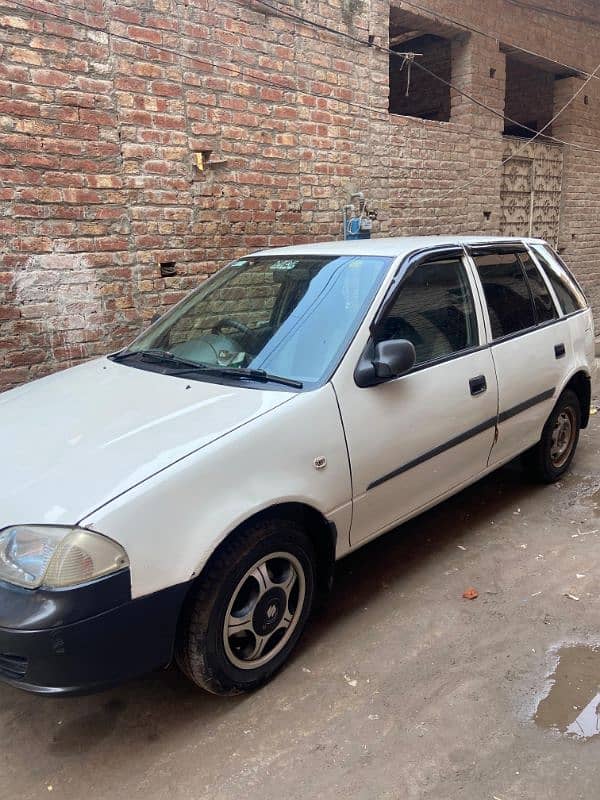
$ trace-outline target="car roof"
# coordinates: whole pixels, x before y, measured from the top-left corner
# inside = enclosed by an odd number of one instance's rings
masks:
[[[340,255],[381,256],[396,257],[406,255],[417,250],[443,245],[465,245],[507,243],[541,243],[545,240],[525,237],[479,236],[463,236],[438,235],[434,236],[410,236],[402,237],[328,241],[265,249],[251,253],[256,255]]]

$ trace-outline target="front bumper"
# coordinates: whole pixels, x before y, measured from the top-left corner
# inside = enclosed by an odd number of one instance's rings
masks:
[[[168,664],[172,657],[178,618],[189,584],[180,584],[140,598],[130,599],[129,572],[125,571],[80,587],[58,591],[22,589],[0,581],[0,680],[22,689],[43,694],[74,694],[99,690]]]

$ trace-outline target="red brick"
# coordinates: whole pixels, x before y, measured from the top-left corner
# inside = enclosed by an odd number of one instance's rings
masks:
[[[69,74],[55,70],[45,69],[31,69],[31,77],[33,82],[44,86],[65,87],[73,84],[73,78]]]
[[[127,29],[127,35],[133,39],[155,44],[160,44],[162,41],[162,34],[158,31],[147,28],[143,28],[138,26],[129,26]]]
[[[500,195],[499,165],[505,145],[500,120],[453,95],[451,121],[445,123],[387,114],[389,62],[386,53],[253,10],[237,0],[222,0],[216,12],[207,0],[173,4],[111,4],[112,59],[107,59],[108,40],[102,0],[86,0],[63,21],[35,12],[6,11],[0,18],[0,265],[1,364],[18,351],[33,353],[32,361],[0,371],[0,389],[90,356],[130,338],[155,308],[166,308],[226,260],[255,247],[339,236],[340,208],[352,189],[364,190],[380,213],[375,234],[463,231],[498,232]],[[600,60],[600,42],[591,27],[546,15],[543,26],[533,27],[525,12],[507,1],[431,0],[432,8],[498,33],[500,38],[570,64],[574,52],[588,70]],[[594,154],[565,149],[562,220],[565,254],[589,289],[596,309],[600,308],[600,234],[596,234],[600,161]],[[504,101],[503,58],[493,41],[473,35],[455,39],[454,81],[501,112]],[[349,25],[336,0],[312,9],[326,25],[383,43],[387,41],[388,0],[357,4]],[[553,126],[563,137],[595,148],[600,137],[600,96],[595,82],[578,101]],[[31,303],[13,295],[13,273],[25,269],[31,285]],[[198,172],[194,153],[208,149],[228,163]],[[182,274],[169,282],[158,278],[157,262],[175,259]],[[410,101],[432,103],[433,91],[420,92],[417,69],[412,70]],[[493,168],[486,180],[444,199],[443,193]],[[526,78],[519,90],[524,106],[535,107],[535,93]],[[573,93],[573,79],[553,82],[558,95]],[[568,0],[569,14],[583,10],[584,0]],[[491,208],[491,221],[485,221],[481,211]],[[77,299],[82,286],[90,299]]]

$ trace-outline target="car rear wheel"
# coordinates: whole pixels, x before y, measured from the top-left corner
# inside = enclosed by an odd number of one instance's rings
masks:
[[[569,467],[574,455],[578,443],[581,421],[581,410],[579,400],[576,394],[570,390],[565,390],[561,395],[545,425],[539,443],[526,453],[524,457],[525,464],[533,475],[544,482],[550,483],[559,479]]]
[[[298,640],[309,618],[315,595],[315,555],[309,538],[297,521],[285,519],[255,522],[235,534],[220,549],[202,574],[195,593],[188,601],[181,622],[176,655],[178,663],[186,675],[198,685],[216,694],[230,695],[254,689],[266,682],[285,662]]]

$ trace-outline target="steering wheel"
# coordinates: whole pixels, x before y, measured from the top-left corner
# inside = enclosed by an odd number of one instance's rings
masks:
[[[246,336],[253,336],[253,330],[243,323],[233,318],[224,317],[212,327],[212,333],[217,334],[225,327],[229,327],[234,329]]]

